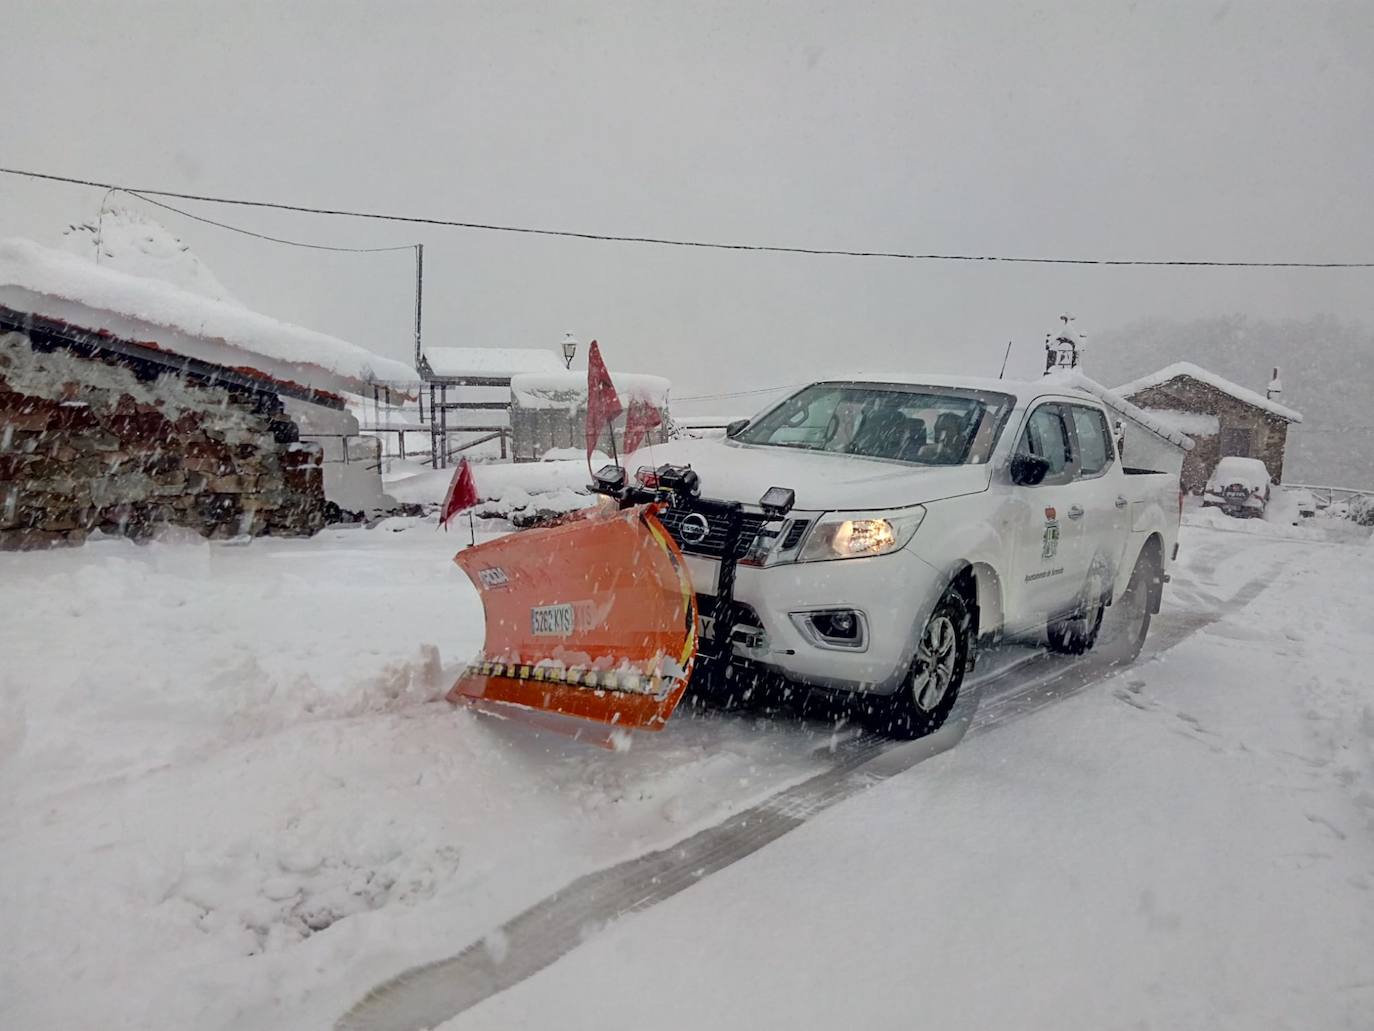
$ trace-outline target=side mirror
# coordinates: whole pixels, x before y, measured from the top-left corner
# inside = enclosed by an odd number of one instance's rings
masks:
[[[750,425],[750,420],[746,418],[733,421],[726,426],[725,433],[726,437],[730,439],[734,438],[746,428]]]
[[[1012,457],[1009,469],[1010,477],[1013,483],[1019,486],[1036,486],[1043,482],[1050,469],[1050,464],[1047,459],[1026,453],[1018,453]]]

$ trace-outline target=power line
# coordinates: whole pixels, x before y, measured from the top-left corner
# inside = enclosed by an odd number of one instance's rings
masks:
[[[685,396],[674,398],[679,402],[722,399],[740,397],[777,392],[798,387],[805,384],[790,384],[732,392]]]
[[[414,251],[416,244],[376,247],[350,247],[326,245],[282,238],[260,233],[200,216],[149,197],[135,191],[114,191],[123,192],[146,203],[177,214],[192,220],[214,226],[250,237],[297,247],[334,252],[371,253],[402,251]]]
[[[920,253],[753,244],[585,232],[351,210],[195,194],[160,189],[128,187],[124,185],[3,167],[0,173],[36,179],[144,195],[293,212],[550,237],[703,249],[918,261],[971,262],[1095,266],[1256,268],[1291,269],[1374,269],[1374,262],[1332,262],[1151,259],[1118,259],[1016,256],[1007,255]]]

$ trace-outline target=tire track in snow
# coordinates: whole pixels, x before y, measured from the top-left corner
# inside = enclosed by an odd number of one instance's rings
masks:
[[[966,735],[984,734],[1072,696],[1126,668],[1091,654],[1068,662],[1042,653],[972,681],[943,729],[925,738],[899,743],[864,733],[836,745],[833,766],[676,844],[581,877],[527,909],[454,956],[414,967],[372,989],[337,1021],[335,1031],[422,1031],[446,1022],[489,997],[514,986],[557,961],[610,922],[656,905],[784,836],[819,813],[954,746]],[[1246,583],[1224,606],[1203,614],[1186,612],[1158,619],[1140,661],[1148,661],[1256,599],[1273,581],[1285,562]]]

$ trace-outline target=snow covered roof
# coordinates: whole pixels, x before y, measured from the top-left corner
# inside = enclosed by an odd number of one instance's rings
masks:
[[[1127,397],[1150,387],[1159,386],[1181,377],[1192,379],[1292,423],[1299,423],[1304,420],[1300,413],[1260,394],[1238,385],[1210,371],[1188,362],[1177,362],[1148,375],[1117,387],[1116,392]]]
[[[374,354],[354,344],[257,313],[228,300],[215,299],[159,279],[123,272],[77,256],[17,238],[0,241],[0,293],[8,288],[79,305],[89,314],[109,313],[141,324],[173,330],[187,338],[226,345],[236,351],[272,359],[275,366],[263,370],[274,375],[292,375],[292,369],[313,368],[354,383],[412,382],[419,378],[410,365]],[[130,332],[126,327],[107,325],[103,318],[82,318],[103,324],[86,328]],[[68,319],[70,312],[54,310],[36,312]],[[222,359],[231,363],[242,356],[229,353]]]
[[[425,347],[422,357],[436,377],[445,378],[481,377],[505,379],[520,373],[549,373],[565,371],[562,359],[551,349],[529,348],[431,347]]]
[[[512,377],[511,388],[515,402],[522,408],[567,408],[569,399],[585,402],[587,388],[587,374],[583,371],[569,371],[561,369],[552,373],[527,373]],[[612,382],[622,403],[627,405],[633,400],[643,401],[656,408],[667,408],[670,383],[667,379],[654,375],[611,372]]]
[[[99,216],[86,222],[71,225],[62,235],[58,247],[63,251],[131,275],[160,280],[195,294],[241,306],[240,302],[185,243],[159,222],[137,210],[116,206],[102,209]]]

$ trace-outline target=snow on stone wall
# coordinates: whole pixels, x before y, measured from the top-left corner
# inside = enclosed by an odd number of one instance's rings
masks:
[[[141,538],[162,525],[185,526],[207,536],[224,537],[246,534],[309,534],[323,526],[325,505],[320,452],[316,445],[298,443],[298,430],[272,395],[204,385],[167,374],[144,380],[120,364],[77,356],[64,350],[37,352],[23,333],[0,334],[0,550],[82,542],[92,530]]]

